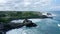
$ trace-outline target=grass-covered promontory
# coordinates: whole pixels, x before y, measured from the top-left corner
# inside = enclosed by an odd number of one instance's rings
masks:
[[[34,12],[36,11],[0,11],[0,22],[4,22],[8,23],[10,21],[14,19],[22,19],[29,18],[27,19],[32,18],[45,18],[47,16],[43,16],[41,12],[36,12],[38,11]]]

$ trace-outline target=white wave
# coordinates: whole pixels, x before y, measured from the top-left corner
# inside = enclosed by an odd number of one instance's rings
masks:
[[[47,15],[47,12],[42,12],[42,15]]]
[[[51,15],[47,15],[48,12],[43,12],[42,15],[45,15],[49,17],[52,17],[56,16],[56,15],[52,13]]]
[[[42,21],[40,20],[42,19],[28,19],[35,23],[38,22]]]
[[[54,14],[52,14],[52,16],[57,16]]]
[[[22,23],[24,21],[22,20],[18,19],[20,20],[12,20],[11,23]],[[35,23],[41,21],[41,19],[27,19],[30,20]]]
[[[11,30],[5,33],[8,34],[22,34],[23,31],[24,34],[23,29],[15,29]]]
[[[37,34],[38,33],[37,29],[33,29],[32,27],[32,29],[21,28],[17,29],[13,29],[5,33],[8,34]]]
[[[60,24],[58,24],[58,27],[60,27]]]
[[[12,20],[11,23],[22,23],[24,21],[22,20]]]

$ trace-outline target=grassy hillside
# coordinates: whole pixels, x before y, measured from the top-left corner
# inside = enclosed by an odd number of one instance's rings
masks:
[[[41,12],[28,11],[0,11],[0,22],[9,22],[11,20],[15,19],[19,19],[32,18],[42,18],[43,17]]]

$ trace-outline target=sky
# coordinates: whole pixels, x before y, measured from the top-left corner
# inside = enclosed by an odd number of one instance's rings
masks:
[[[60,0],[0,0],[0,11],[60,11]]]

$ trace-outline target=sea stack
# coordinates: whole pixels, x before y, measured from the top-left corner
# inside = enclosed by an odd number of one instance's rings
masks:
[[[23,22],[24,26],[29,27],[36,27],[37,25],[31,21],[27,19],[26,18]]]

